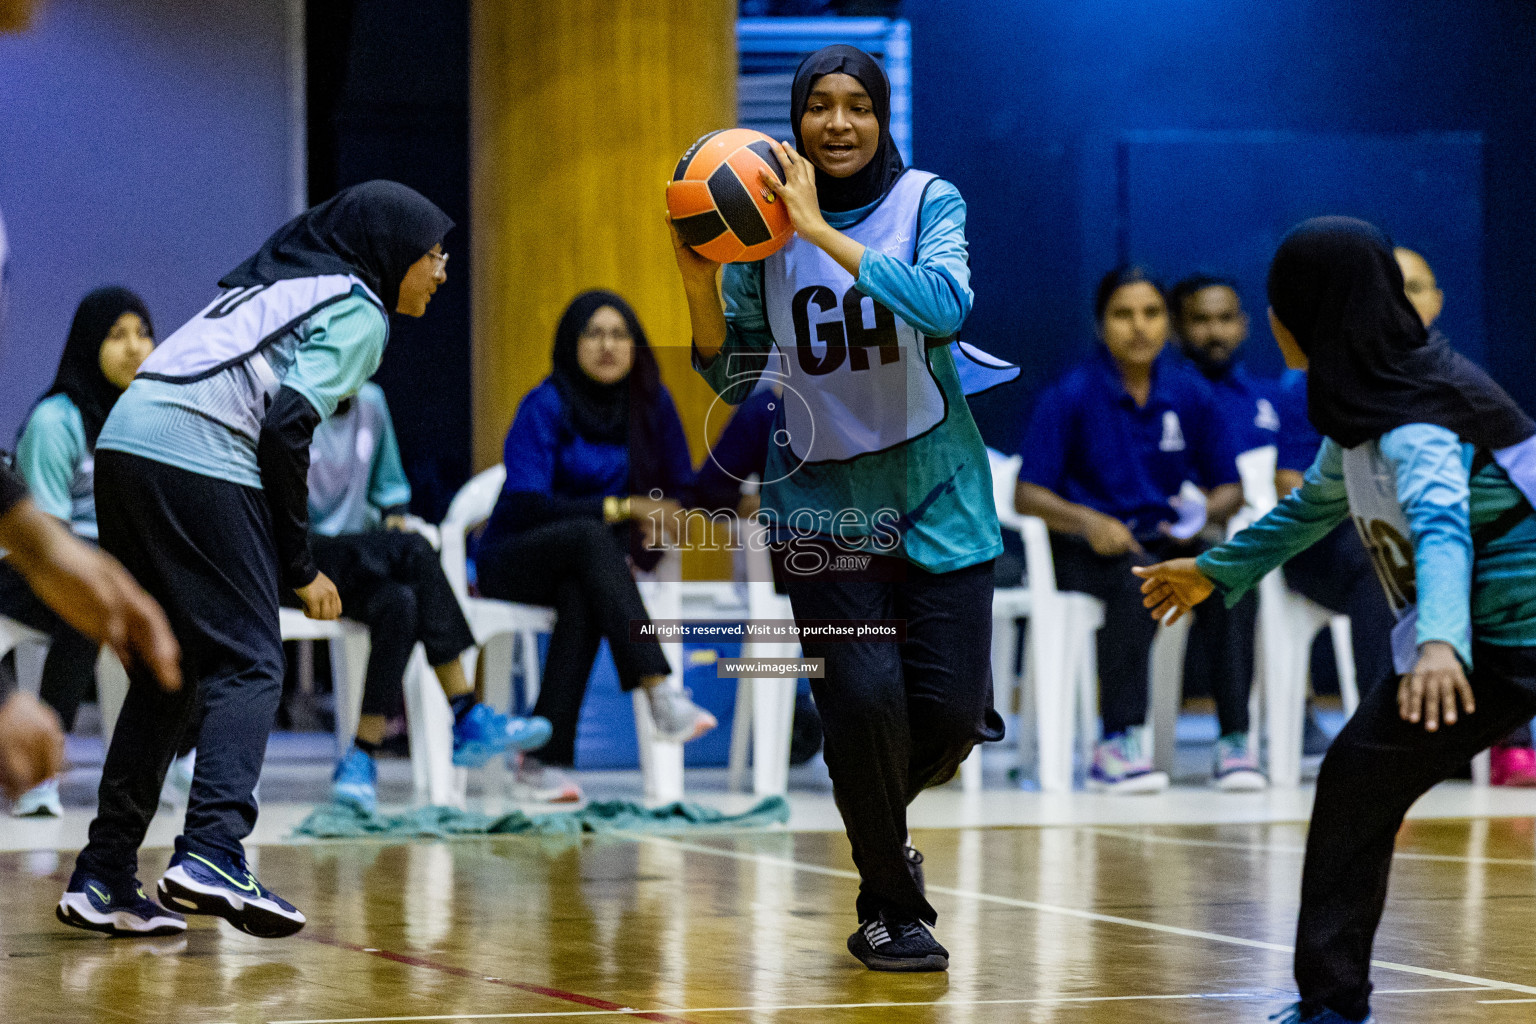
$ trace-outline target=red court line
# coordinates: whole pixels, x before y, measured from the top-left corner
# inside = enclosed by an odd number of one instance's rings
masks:
[[[363,953],[406,965],[428,969],[469,980],[491,983],[591,1008],[618,1012],[630,1009],[624,1005],[594,997],[529,983],[516,982],[484,975],[474,971],[409,955],[371,947],[366,947],[332,937],[306,932],[296,937],[306,940],[356,952]],[[692,1024],[681,1018],[658,1012],[635,1013],[625,1014],[635,1019],[670,1024]]]

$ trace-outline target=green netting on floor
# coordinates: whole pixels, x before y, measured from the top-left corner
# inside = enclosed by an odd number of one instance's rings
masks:
[[[367,814],[346,805],[332,804],[316,808],[294,829],[294,836],[311,838],[414,837],[444,838],[480,835],[569,835],[623,831],[656,832],[682,832],[700,829],[735,829],[764,827],[788,821],[789,805],[783,796],[772,796],[741,814],[729,814],[694,803],[678,802],[650,808],[631,801],[594,801],[575,811],[530,815],[518,810],[499,816],[441,806],[424,806],[402,814]]]

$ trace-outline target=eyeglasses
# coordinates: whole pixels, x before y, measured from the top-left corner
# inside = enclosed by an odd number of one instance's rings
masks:
[[[446,252],[432,252],[430,251],[425,254],[431,257],[438,261],[439,268],[445,268],[449,258],[450,254]]]

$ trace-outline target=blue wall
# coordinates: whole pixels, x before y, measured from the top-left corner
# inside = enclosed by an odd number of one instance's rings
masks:
[[[289,164],[290,132],[285,0],[245,0],[235,5],[198,0],[150,0],[128,4],[104,0],[55,0],[40,5],[29,33],[0,37],[0,203],[12,246],[8,311],[0,351],[0,448],[10,449],[23,416],[51,380],[77,302],[86,291],[105,283],[122,283],[144,295],[162,338],[212,300],[219,275],[236,264],[292,213],[295,191]]]
[[[1264,4],[1203,0],[906,0],[902,13],[912,22],[916,164],[952,178],[968,201],[977,303],[965,336],[1023,363],[1023,383],[978,400],[977,413],[988,442],[1012,451],[1028,393],[1082,353],[1092,338],[1089,290],[1115,250],[1116,143],[1136,131],[1274,131],[1320,135],[1472,132],[1482,136],[1482,252],[1428,252],[1447,280],[1481,281],[1481,311],[1464,319],[1483,335],[1461,339],[1528,408],[1536,409],[1536,377],[1528,369],[1536,316],[1536,144],[1536,7],[1522,0],[1414,0],[1386,5],[1319,0]],[[1480,301],[1447,291],[1448,318],[1457,304]],[[1269,346],[1267,330],[1256,330],[1251,346]],[[1253,295],[1251,312],[1262,313],[1262,296]],[[1192,268],[1161,267],[1174,276]]]

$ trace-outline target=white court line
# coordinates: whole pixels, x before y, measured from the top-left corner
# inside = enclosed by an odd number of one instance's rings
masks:
[[[625,1008],[614,1010],[553,1011],[344,1018],[270,1021],[266,1024],[389,1024],[400,1022],[592,1017],[597,1016],[631,1016],[644,1014],[687,1015],[734,1012],[747,1013],[917,1007],[1105,1003],[1109,1002],[1193,1000],[1274,1001],[1277,997],[1272,990],[1234,992],[1063,997],[1046,997],[966,1000],[946,999],[929,1001],[778,1005],[653,1009]],[[1374,995],[1452,992],[1486,991],[1483,987],[1448,987],[1397,989],[1374,989]]]
[[[1137,842],[1228,849],[1253,852],[1266,852],[1305,855],[1305,847],[1270,845],[1232,841],[1206,840],[1158,835],[1146,835],[1109,828],[1085,826],[1080,830],[1091,834]],[[1444,854],[1430,854],[1403,852],[1393,852],[1394,859],[1405,860],[1536,867],[1536,859],[1474,857]]]
[[[1105,924],[1114,924],[1189,938],[1285,953],[1295,953],[1292,946],[1169,925],[1009,897],[929,885],[926,891],[960,898],[1031,910],[1042,913]],[[809,864],[769,855],[729,850],[652,835],[620,832],[616,833],[639,842],[648,842],[715,856],[774,865],[827,876],[858,880],[857,872]],[[1370,965],[1381,969],[1485,988],[1505,990],[1536,996],[1536,987],[1374,959]]]

